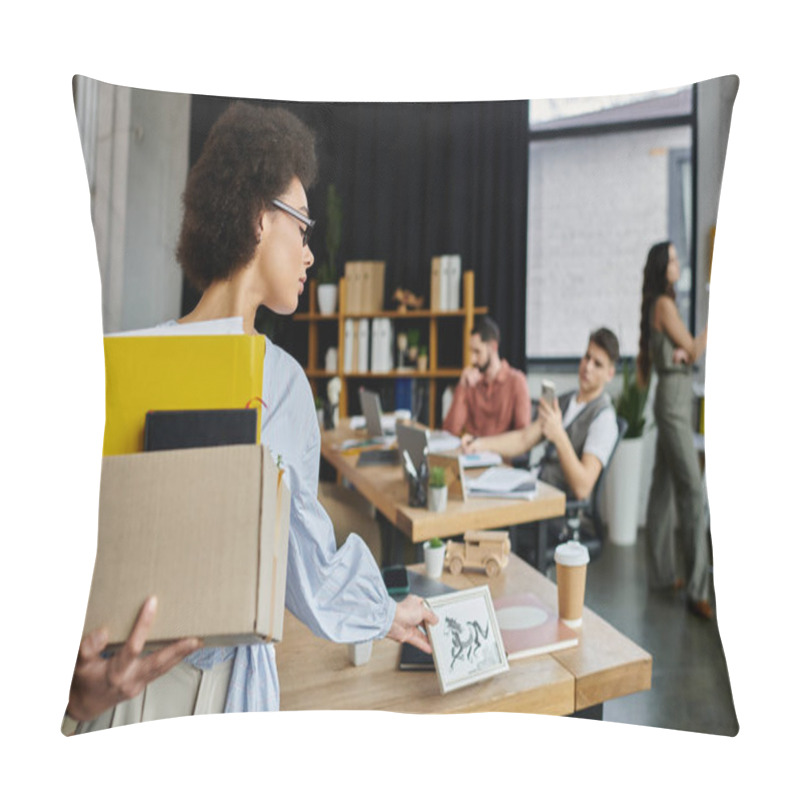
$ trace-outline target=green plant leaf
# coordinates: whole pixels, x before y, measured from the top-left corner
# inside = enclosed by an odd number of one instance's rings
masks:
[[[445,480],[446,477],[444,468],[439,466],[435,466],[431,468],[428,483],[429,487],[434,488],[441,488],[446,485]]]
[[[645,410],[649,388],[649,381],[646,387],[639,386],[635,375],[635,371],[631,369],[630,363],[626,361],[623,368],[623,388],[615,402],[616,414],[626,420],[628,426],[624,439],[640,438],[643,434],[645,423]]]

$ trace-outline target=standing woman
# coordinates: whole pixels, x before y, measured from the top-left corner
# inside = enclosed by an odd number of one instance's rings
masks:
[[[703,618],[711,620],[709,553],[704,491],[691,426],[693,399],[691,365],[698,360],[706,348],[707,328],[697,337],[692,337],[681,318],[676,305],[674,286],[681,273],[674,245],[668,241],[653,245],[649,252],[644,272],[637,376],[641,386],[647,385],[653,366],[658,374],[654,411],[658,431],[655,460],[646,516],[649,582],[652,588],[681,588],[685,581],[676,575],[673,502],[677,509],[688,581],[687,592],[690,611]]]
[[[268,110],[240,102],[229,107],[212,128],[201,156],[189,174],[183,199],[185,212],[176,256],[186,276],[203,293],[197,305],[185,318],[167,323],[172,334],[222,333],[255,335],[255,314],[261,304],[280,314],[294,313],[314,259],[308,243],[313,226],[305,192],[317,173],[313,136],[302,122],[283,109]],[[339,642],[358,642],[387,636],[432,651],[419,626],[438,619],[419,597],[411,595],[398,604],[388,595],[379,569],[364,541],[353,533],[337,551],[332,523],[317,498],[320,451],[320,433],[309,382],[297,361],[266,339],[261,439],[288,470],[291,490],[286,607],[316,635]],[[184,640],[147,655],[141,653],[155,610],[153,600],[146,601],[127,643],[112,658],[102,659],[105,632],[90,632],[81,644],[66,712],[80,732],[149,719],[215,712],[278,710],[279,684],[272,644],[203,649],[198,640]]]

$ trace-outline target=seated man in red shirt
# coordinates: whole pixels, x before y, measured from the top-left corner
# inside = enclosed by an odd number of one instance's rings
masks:
[[[444,429],[458,436],[467,433],[476,436],[488,436],[522,428],[531,422],[531,402],[526,378],[523,372],[511,367],[506,360],[499,357],[499,327],[490,317],[484,315],[470,333],[471,366],[464,369],[454,393],[452,404],[443,423]]]

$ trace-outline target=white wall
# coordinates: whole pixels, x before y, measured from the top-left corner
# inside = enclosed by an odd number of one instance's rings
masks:
[[[599,327],[609,327],[619,336],[621,353],[631,355],[638,350],[642,266],[650,244],[668,238],[669,152],[691,147],[691,127],[681,126],[534,142],[530,148],[530,176],[528,222],[528,259],[526,352],[536,357],[569,357],[583,350],[588,332]]]
[[[697,223],[697,277],[696,330],[701,331],[707,322],[709,297],[707,282],[707,269],[709,253],[709,229],[716,224],[732,109],[739,82],[735,75],[698,84]],[[652,403],[656,380],[654,375],[647,407],[638,513],[639,526],[644,526],[646,509],[655,454],[656,430],[653,423]],[[548,378],[554,382],[558,393],[577,388],[577,374],[558,372],[552,373],[540,368],[528,372],[528,385],[532,397],[539,397],[542,378]],[[700,364],[696,379],[696,394],[703,394],[705,357]],[[621,375],[617,374],[608,389],[615,398],[622,388]],[[713,269],[723,268],[718,263]]]
[[[174,254],[182,213],[180,200],[188,170],[190,95],[133,89],[82,79],[78,99],[81,134],[90,182],[92,213],[102,285],[104,333],[146,327],[177,316],[180,311],[182,278]],[[93,108],[93,114],[82,114],[84,105]]]

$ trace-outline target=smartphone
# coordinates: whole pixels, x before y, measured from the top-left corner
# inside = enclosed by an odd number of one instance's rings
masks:
[[[407,570],[404,566],[392,566],[382,568],[382,576],[388,592],[391,595],[405,594],[409,592],[410,588]]]
[[[552,405],[556,398],[555,391],[555,386],[553,382],[547,379],[542,379],[541,400],[545,401]]]

